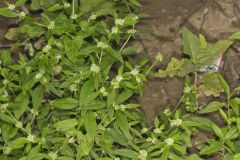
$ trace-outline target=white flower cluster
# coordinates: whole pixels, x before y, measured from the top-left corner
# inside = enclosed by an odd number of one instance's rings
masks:
[[[156,128],[152,131],[156,134],[158,134],[162,133],[161,129],[160,128]]]
[[[30,111],[33,115],[37,116],[39,113],[33,109],[30,110]]]
[[[119,110],[124,111],[126,109],[126,105],[120,104],[122,105],[116,105],[114,104],[113,106],[115,110]]]
[[[113,26],[115,27],[112,27],[111,32],[112,34],[116,34],[120,31],[119,30],[117,26]]]
[[[121,26],[123,26],[125,22],[125,20],[123,19],[118,19],[120,18],[116,19],[115,20],[115,24]]]
[[[26,15],[27,14],[23,11],[19,13],[19,17],[22,18],[24,18]]]
[[[97,44],[97,47],[100,48],[104,49],[108,48],[108,45],[105,43],[101,41],[100,40]]]
[[[9,4],[8,7],[9,10],[13,11],[16,7],[14,4]]]
[[[67,8],[71,7],[70,6],[70,3],[64,3],[64,7]]]
[[[104,87],[103,87],[101,88],[100,89],[100,94],[101,92],[104,97],[108,96],[108,93]]]
[[[42,78],[43,78],[44,71],[42,71],[38,72],[35,76],[35,79],[38,80]]]
[[[156,57],[155,58],[156,61],[161,62],[162,62],[163,58],[162,54],[161,53],[157,53]]]
[[[99,73],[100,71],[100,67],[95,64],[93,64],[90,66],[90,70],[94,73]]]
[[[158,139],[157,141],[157,138],[153,137],[155,138],[152,138],[150,137],[145,140],[149,143],[157,143]]]
[[[148,132],[148,128],[144,127],[143,129],[142,127],[141,133],[143,134],[147,132]]]
[[[0,105],[0,109],[1,111],[5,111],[7,108],[9,104],[7,103],[2,104]]]
[[[147,152],[146,150],[143,150],[139,151],[140,156],[139,154],[138,158],[141,160],[146,160],[147,158],[148,153]]]
[[[50,45],[46,45],[42,50],[44,53],[48,53],[49,51],[52,47]]]
[[[92,14],[89,18],[89,20],[94,20],[98,17],[94,14]]]
[[[184,88],[184,93],[190,93],[192,91],[191,87],[187,86]]]
[[[27,140],[30,142],[34,143],[36,141],[34,140],[35,136],[31,134],[30,134],[27,136]]]
[[[137,67],[135,68],[130,72],[133,76],[137,76],[139,73],[140,72],[138,68]]]
[[[78,18],[78,15],[77,14],[73,14],[70,16],[71,17],[69,18],[74,20]]]
[[[18,128],[22,128],[23,126],[22,127],[22,122],[21,121],[17,121],[15,124],[15,127]]]
[[[167,138],[165,141],[169,146],[173,145],[174,141],[175,140],[171,138]]]
[[[164,110],[164,114],[167,116],[171,115],[171,112],[169,108],[168,108]]]
[[[48,155],[51,159],[52,160],[56,160],[58,157],[57,153],[49,152]]]
[[[75,143],[75,141],[76,141],[74,137],[72,137],[68,139],[68,143],[71,144]]]
[[[48,26],[47,28],[50,30],[53,30],[55,27],[55,21],[51,21]]]
[[[121,158],[118,157],[114,158],[114,160],[121,160],[119,159]]]
[[[113,84],[114,89],[120,88],[119,87],[120,83],[124,78],[123,79],[122,75],[117,75],[116,78],[111,81],[112,86]]]
[[[77,89],[77,84],[71,84],[69,88],[70,91],[72,92],[76,92],[78,88]]]
[[[135,34],[137,31],[134,29],[130,29],[126,31],[128,32],[126,33],[131,34]]]
[[[176,120],[172,120],[170,123],[171,128],[172,127],[176,126],[180,126],[182,124],[182,120],[180,119],[174,119]]]

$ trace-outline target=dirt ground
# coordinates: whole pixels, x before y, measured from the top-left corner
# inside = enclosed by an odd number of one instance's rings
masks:
[[[153,61],[156,53],[161,52],[164,57],[164,62],[157,67],[159,68],[165,68],[166,65],[171,57],[182,57],[181,36],[179,30],[181,26],[186,26],[195,33],[200,33],[206,36],[210,42],[226,38],[234,32],[240,31],[240,1],[230,0],[161,0],[142,0],[143,12],[151,15],[151,17],[143,20],[140,24],[139,28],[142,32],[136,40],[136,45],[139,45],[139,54],[145,53]],[[145,112],[148,124],[151,125],[154,117],[156,113],[163,110],[168,105],[175,106],[181,97],[183,86],[182,80],[175,78],[163,78],[165,79],[156,78],[150,80],[145,84],[144,95],[140,99],[144,112]],[[230,84],[233,87],[240,84],[240,72],[239,68],[240,64],[240,43],[236,43],[233,47],[228,50],[224,57],[224,63],[221,69],[221,71],[226,79]]]

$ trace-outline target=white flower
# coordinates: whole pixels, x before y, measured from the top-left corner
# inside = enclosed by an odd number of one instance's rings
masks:
[[[182,120],[180,119],[175,119],[177,120],[172,120],[170,123],[171,128],[172,127],[176,126],[180,126],[182,124]]]
[[[46,45],[42,50],[44,53],[48,53],[49,51],[52,47],[50,45]]]
[[[173,145],[174,141],[172,138],[168,138],[164,141],[170,146]]]
[[[147,132],[148,132],[148,128],[144,127],[143,129],[142,127],[141,133],[143,134]]]
[[[171,113],[169,109],[170,108],[168,108],[164,110],[164,114],[167,116],[169,116]]]
[[[27,137],[27,139],[29,142],[33,142],[34,143],[35,142],[34,137],[35,139],[35,136],[31,134],[30,133]]]
[[[7,146],[8,147],[3,147],[3,154],[6,154],[7,155],[11,153],[12,149],[11,147]]]
[[[72,144],[75,143],[75,138],[74,137],[70,137],[72,138],[68,139],[68,143]]]
[[[158,134],[162,133],[161,129],[160,128],[156,128],[152,131],[156,134]]]
[[[119,82],[121,82],[123,79],[122,75],[117,75],[116,77],[116,81]]]
[[[52,159],[50,160],[56,160],[58,157],[57,153],[50,152],[49,154],[48,152],[48,156]]]
[[[105,88],[103,86],[100,90],[100,91],[103,95],[104,96],[108,96],[108,94]]]
[[[32,114],[37,116],[38,114],[38,112],[33,109],[30,110],[30,111]]]
[[[136,15],[135,14],[133,18],[136,20],[138,20],[140,18]]]
[[[121,158],[118,157],[114,158],[114,160],[121,160],[119,159]]]
[[[0,106],[0,110],[6,110],[9,104],[7,103],[2,104]]]
[[[114,88],[115,89],[119,88],[120,82],[116,81],[117,80],[112,80],[111,82],[111,86],[112,84]]]
[[[162,54],[161,53],[157,53],[156,57],[155,58],[156,61],[161,62],[162,62],[163,58]]]
[[[10,81],[6,79],[4,79],[3,82],[4,85],[7,85]]]
[[[62,48],[63,48],[63,44],[60,42],[56,42],[58,41],[54,42],[57,47]]]
[[[130,29],[126,32],[129,34],[135,34],[137,31],[134,29]]]
[[[140,83],[142,82],[141,78],[137,77],[136,76],[136,80],[139,84]]]
[[[97,47],[100,48],[104,49],[108,48],[108,45],[101,41],[100,40],[97,44]]]
[[[73,14],[69,17],[74,20],[78,18],[78,15],[77,14]]]
[[[48,26],[47,28],[51,30],[53,30],[55,26],[55,21],[51,21]]]
[[[29,74],[31,70],[31,67],[27,67],[26,69],[26,73]]]
[[[123,19],[116,19],[115,22],[116,25],[120,25],[120,26],[124,25],[125,20]]]
[[[24,127],[22,126],[22,122],[18,121],[15,123],[15,127],[20,128]]]
[[[44,73],[40,72],[35,75],[35,79],[37,79],[37,80],[42,78],[43,76],[43,74]]]
[[[43,77],[42,79],[42,83],[45,84],[48,82],[47,78]]]
[[[190,93],[192,89],[190,88],[192,87],[186,86],[184,89],[184,93]]]
[[[58,58],[58,60],[62,58],[62,55],[58,54],[54,57],[56,57],[57,60]]]
[[[145,140],[149,143],[157,143],[157,138],[153,137],[155,138],[152,138],[150,137]]]
[[[118,27],[114,26],[113,28],[112,26],[111,33],[116,34],[118,33]]]
[[[95,73],[101,72],[100,71],[100,67],[95,64],[92,64],[90,68],[91,71]]]
[[[69,88],[71,92],[76,92],[77,90],[77,84],[72,84],[72,86],[71,84]]]
[[[140,156],[139,154],[138,158],[141,160],[146,160],[147,158],[148,153],[147,152],[146,150],[143,150],[139,151]]]
[[[8,7],[9,10],[13,10],[17,7],[13,4],[9,4]]]
[[[98,17],[94,14],[92,14],[89,18],[89,20],[94,20]]]
[[[22,18],[24,18],[26,15],[27,14],[23,11],[19,13],[19,17]]]
[[[64,7],[66,8],[70,7],[70,3],[64,3]]]
[[[133,76],[137,76],[139,73],[139,69],[136,68],[134,69],[130,72]]]
[[[119,106],[120,111],[121,109],[123,112],[126,108],[126,106],[122,104]]]

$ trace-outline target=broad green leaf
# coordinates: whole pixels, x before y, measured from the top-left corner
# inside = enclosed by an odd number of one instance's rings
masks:
[[[211,127],[215,134],[222,140],[224,140],[224,135],[222,131],[216,124],[212,122],[211,125]]]
[[[229,87],[227,83],[224,79],[219,73],[218,76],[218,77],[221,84],[228,98],[232,97],[231,96],[231,92]]]
[[[204,109],[201,109],[199,113],[204,114],[213,112],[218,110],[223,107],[224,107],[224,103],[216,101],[214,101],[212,102],[205,107],[202,108]]]
[[[135,159],[138,157],[139,153],[136,152],[136,151],[128,149],[117,149],[113,152],[115,152],[115,154],[120,156],[128,158]]]
[[[12,125],[5,123],[1,126],[2,137],[5,142],[10,140],[11,139],[17,134],[18,130],[17,128]]]
[[[23,137],[19,137],[21,138],[18,138],[9,143],[9,146],[13,148],[14,149],[16,149],[23,148],[26,143],[28,143],[28,142],[27,138]]]
[[[114,113],[116,114],[116,120],[119,127],[128,140],[132,140],[132,136],[129,129],[129,123],[127,119],[127,116],[123,113],[119,111],[119,112]]]
[[[16,98],[14,105],[15,110],[14,111],[14,112],[16,119],[19,119],[26,110],[27,110],[29,102],[29,97],[27,93],[23,93],[19,94]]]
[[[96,135],[97,127],[96,120],[93,113],[89,111],[90,112],[87,112],[84,118],[85,127],[87,132],[87,136],[90,140],[94,140],[94,139]]]
[[[197,62],[197,56],[199,55],[200,49],[200,43],[198,37],[191,32],[190,30],[185,27],[184,27],[180,30],[182,31],[183,41],[183,52],[188,55],[189,55],[191,60],[196,64]]]
[[[67,131],[74,128],[77,124],[78,126],[78,123],[76,119],[68,119],[60,121],[59,121],[55,123],[54,123],[53,127],[60,131]]]
[[[202,150],[201,148],[200,155],[210,155],[217,152],[221,149],[222,145],[222,143],[218,141],[214,141],[216,140],[212,141],[211,142],[209,146],[205,146]]]
[[[35,38],[35,37],[37,38],[44,34],[45,33],[45,29],[37,26],[31,26],[27,24],[23,25],[20,29],[20,30],[22,33],[26,33],[30,38]]]
[[[43,98],[43,96],[44,90],[42,86],[37,86],[39,87],[35,88],[32,94],[32,101],[33,107],[35,111],[38,111],[38,109],[41,105]]]
[[[2,7],[4,8],[0,8],[0,15],[6,17],[16,17],[19,15],[15,12],[10,10],[6,7]]]
[[[124,102],[130,98],[133,94],[133,91],[131,90],[125,90],[119,95],[118,96],[116,100],[116,103],[119,104]]]
[[[51,105],[57,108],[66,110],[71,109],[78,107],[79,103],[79,101],[77,99],[71,98],[70,97],[68,98],[53,100],[51,104],[53,104]]]
[[[17,0],[17,2],[15,4],[16,7],[19,7],[25,4],[27,0]]]

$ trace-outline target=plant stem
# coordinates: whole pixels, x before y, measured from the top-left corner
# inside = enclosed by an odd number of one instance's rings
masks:
[[[154,62],[148,70],[147,69],[146,76],[147,76],[155,65],[157,64],[157,60],[154,61]]]

